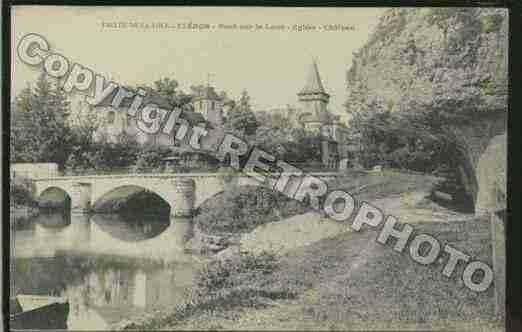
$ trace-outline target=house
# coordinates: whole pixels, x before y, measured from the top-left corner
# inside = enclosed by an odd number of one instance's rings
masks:
[[[135,116],[129,116],[128,111],[132,102],[131,98],[124,99],[119,108],[112,107],[110,95],[101,103],[95,107],[95,114],[99,116],[101,124],[94,134],[95,141],[105,140],[109,142],[119,142],[124,137],[134,137],[139,144],[150,144],[168,146],[173,153],[164,162],[166,171],[174,171],[182,169],[211,169],[216,168],[216,160],[208,150],[195,151],[189,146],[190,129],[183,140],[176,139],[176,131],[179,126],[175,126],[172,132],[166,134],[160,129],[164,119],[160,116],[156,117],[151,125],[159,129],[154,133],[148,133],[138,128],[139,113]],[[209,130],[218,130],[223,125],[221,117],[223,107],[227,104],[224,99],[217,95],[211,87],[197,94],[193,95],[190,101],[190,107],[183,108],[179,117],[187,121],[189,127],[202,126]],[[153,90],[148,90],[142,105],[154,104],[165,110],[170,111],[174,108],[166,99]]]
[[[132,102],[131,98],[124,99],[119,108],[113,107],[111,103],[113,95],[110,95],[95,107],[96,114],[101,114],[100,119],[100,125],[95,134],[95,139],[100,140],[104,139],[110,142],[117,142],[120,137],[125,134],[136,138],[137,142],[141,144],[155,144],[169,146],[175,144],[175,133],[164,133],[160,131],[158,133],[150,134],[138,128],[139,116],[129,116],[128,111]],[[207,127],[222,127],[221,115],[224,104],[216,97],[215,93],[209,92],[214,90],[209,88],[205,94],[197,94],[191,96],[190,107],[183,108],[180,118],[184,119],[188,121],[189,126],[203,125]],[[143,100],[142,105],[154,104],[165,110],[170,111],[174,108],[165,98],[152,89],[148,89],[146,95]],[[158,116],[151,125],[159,128],[164,119]]]

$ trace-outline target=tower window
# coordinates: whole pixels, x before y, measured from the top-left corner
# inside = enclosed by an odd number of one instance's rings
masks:
[[[199,109],[201,110],[203,107],[202,101],[199,101]]]
[[[115,113],[114,111],[110,111],[109,113],[108,111],[108,118],[107,120],[108,124],[113,124],[115,121]]]
[[[215,103],[213,100],[211,103],[211,110],[214,110],[215,108]]]

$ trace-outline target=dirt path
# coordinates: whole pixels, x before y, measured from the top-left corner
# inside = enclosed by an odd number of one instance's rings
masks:
[[[370,203],[380,208],[386,215],[392,215],[398,218],[400,222],[409,223],[436,222],[448,222],[467,219],[473,216],[472,214],[459,213],[442,207],[426,199],[427,193],[425,192],[410,192],[403,194],[390,196],[383,198],[374,200]]]
[[[241,247],[245,250],[256,253],[264,251],[271,251],[279,255],[293,249],[312,244],[323,239],[332,237],[342,233],[352,231],[349,225],[326,218],[320,212],[312,211],[275,222],[265,224],[242,236],[241,241]],[[411,192],[403,194],[390,196],[384,198],[372,200],[371,203],[380,208],[385,215],[392,215],[398,218],[402,222],[408,223],[437,222],[445,223],[469,218],[473,215],[458,213],[444,208],[426,199],[427,194],[423,192]]]
[[[270,247],[274,249],[280,242],[280,254],[287,252],[286,258],[296,252],[303,257],[307,257],[307,245],[313,242],[318,256],[328,258],[329,253],[323,253],[320,240],[345,232],[344,243],[333,244],[346,259],[315,276],[316,280],[311,288],[299,294],[298,298],[291,300],[265,300],[269,308],[261,309],[247,308],[210,316],[205,315],[190,319],[185,324],[175,325],[174,329],[216,329],[239,330],[275,330],[360,329],[418,329],[419,325],[408,326],[406,322],[398,326],[390,326],[388,322],[377,322],[371,323],[364,320],[365,312],[358,312],[356,305],[341,306],[344,310],[337,313],[343,317],[348,316],[353,318],[343,320],[343,326],[325,326],[313,318],[322,315],[316,312],[308,313],[307,310],[313,310],[313,304],[321,303],[321,299],[324,294],[357,293],[357,289],[350,290],[342,287],[342,282],[368,262],[379,245],[375,240],[378,235],[376,229],[358,232],[351,231],[348,225],[336,226],[317,222],[323,217],[314,211],[265,226],[265,233],[259,231],[251,236],[250,246],[260,245],[265,248],[267,241],[271,241]],[[445,223],[457,220],[463,220],[472,216],[466,214],[456,213],[425,200],[426,192],[412,192],[374,200],[370,203],[382,209],[384,214],[397,216],[400,221],[410,223],[436,222]],[[398,304],[391,304],[390,312],[399,311]],[[425,329],[432,328],[426,324]]]
[[[236,330],[266,330],[268,326],[272,330],[318,329],[314,320],[307,321],[303,319],[303,309],[308,303],[317,299],[326,291],[332,291],[337,279],[345,278],[350,273],[357,270],[369,257],[375,244],[376,232],[372,231],[366,231],[359,233],[353,232],[348,234],[345,246],[341,248],[344,261],[336,264],[335,268],[324,271],[314,277],[315,285],[310,289],[300,294],[297,299],[287,300],[275,300],[263,299],[268,308],[264,309],[249,308],[210,316],[204,315],[189,319],[186,323],[169,327],[178,330],[202,330],[213,329]],[[291,252],[281,259],[284,261],[290,261],[296,265],[295,258],[314,254],[305,249],[300,249],[295,252]],[[331,253],[320,252],[326,257]],[[321,260],[325,257],[317,257]]]
[[[350,264],[346,265],[342,268],[336,268],[336,275],[329,278],[327,282],[318,284],[317,286],[301,294],[298,299],[289,301],[279,302],[272,302],[273,307],[266,310],[251,310],[243,314],[240,320],[224,327],[225,329],[244,330],[259,330],[266,329],[268,322],[272,330],[301,330],[308,329],[317,330],[318,326],[317,322],[309,316],[303,315],[303,310],[306,310],[306,304],[316,302],[325,292],[337,292],[342,290],[336,289],[337,284],[337,280],[349,278],[350,274],[354,272],[367,261],[376,245],[376,232],[368,231],[361,233],[354,233],[352,252],[343,252],[350,257]],[[322,328],[329,329],[328,325]]]

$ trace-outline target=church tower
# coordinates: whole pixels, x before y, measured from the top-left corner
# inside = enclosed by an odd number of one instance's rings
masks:
[[[317,119],[322,119],[327,118],[327,106],[329,101],[330,95],[326,93],[322,84],[317,65],[315,61],[313,61],[310,68],[304,88],[300,90],[297,95],[302,109],[302,114],[308,113]]]
[[[193,97],[191,101],[194,110],[202,115],[204,119],[214,125],[219,127],[223,125],[223,114],[222,110],[223,102],[223,98],[219,96],[216,92],[214,88],[208,85],[206,86],[201,85],[197,86],[191,86]]]

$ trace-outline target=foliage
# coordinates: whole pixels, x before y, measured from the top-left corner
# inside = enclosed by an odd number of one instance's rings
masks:
[[[265,127],[279,129],[286,128],[290,128],[290,122],[288,118],[279,112],[273,113],[265,111],[257,111],[255,113],[258,124]]]
[[[190,96],[185,94],[179,88],[179,84],[177,80],[169,78],[164,78],[154,82],[154,89],[160,96],[164,98],[168,101],[170,105],[179,107],[184,106],[188,104],[190,100]]]
[[[374,112],[369,111],[356,113],[353,120],[353,128],[360,133],[361,141],[361,151],[358,157],[361,164],[368,168],[378,165],[433,174],[443,177],[447,180],[439,185],[439,189],[449,193],[463,202],[469,201],[458,171],[462,153],[459,147],[457,138],[448,129],[448,120],[443,112],[435,109],[428,112],[405,112],[393,113],[388,111]]]
[[[322,151],[321,142],[323,141],[323,137],[320,133],[312,131],[308,131],[302,128],[296,128],[293,132],[294,139],[294,143],[287,155],[288,160],[294,162],[319,161],[321,160],[321,149]]]
[[[136,171],[152,169],[159,170],[162,166],[162,160],[170,155],[171,151],[168,147],[153,145],[146,145],[138,151],[136,162],[134,167]]]
[[[258,125],[255,114],[251,109],[250,102],[250,98],[247,91],[243,91],[239,102],[228,114],[225,120],[225,129],[229,132],[233,133],[241,137],[250,136],[255,136]]]
[[[461,276],[465,266],[458,266],[450,279],[440,273],[446,261],[438,260],[429,265],[414,264],[409,256],[398,255],[391,249],[393,245],[387,243],[386,247],[377,247],[368,258],[362,269],[356,269],[347,277],[335,280],[338,288],[323,292],[317,299],[308,303],[309,319],[338,324],[342,326],[348,322],[358,319],[363,322],[371,321],[392,322],[415,322],[418,330],[428,320],[449,321],[456,319],[462,320],[464,316],[472,320],[480,318],[482,324],[492,316],[493,308],[493,286],[479,296],[472,296],[470,291],[464,286]],[[434,223],[423,223],[416,226],[418,234],[436,234],[438,240],[460,250],[464,250],[470,256],[490,264],[491,254],[489,226],[486,220],[459,221],[446,224]],[[329,247],[340,246],[347,242],[346,236],[338,236]],[[351,310],[364,313],[363,317],[355,315],[336,315],[337,313]],[[465,330],[455,324],[451,330]],[[496,330],[488,326],[487,330]],[[347,290],[339,293],[339,289]],[[389,310],[392,306],[397,310]],[[342,275],[339,270],[336,275]]]
[[[268,307],[265,303],[267,299],[273,300],[294,298],[293,294],[281,291],[266,290],[262,288],[272,276],[273,272],[278,270],[278,261],[272,253],[263,252],[258,255],[247,253],[242,253],[233,260],[214,260],[199,268],[195,274],[194,286],[186,291],[183,298],[183,302],[175,306],[174,310],[158,311],[140,320],[126,324],[123,329],[141,330],[164,329],[201,315],[205,316],[234,309],[253,308],[258,309]]]
[[[71,149],[72,132],[66,122],[69,112],[69,104],[62,88],[50,82],[43,73],[36,83],[35,87],[28,86],[18,94],[12,108],[11,127],[10,156],[11,162],[35,162],[48,161],[57,162],[62,168]]]
[[[254,144],[261,149],[273,155],[278,159],[282,159],[286,160],[286,156],[290,147],[292,140],[292,130],[288,128],[278,128],[263,126],[258,128],[256,138],[255,136]]]
[[[258,134],[255,139],[255,145],[277,157],[279,159],[294,164],[307,164],[317,162],[321,162],[321,142],[323,139],[319,133],[306,130],[302,128],[279,128],[261,127]]]
[[[73,173],[80,171],[91,170],[101,170],[114,168],[117,169],[132,166],[136,161],[139,148],[135,138],[129,135],[123,134],[118,137],[118,142],[110,142],[102,141],[98,142],[86,141],[85,137],[78,135],[76,143],[73,147],[72,151],[67,160],[66,165],[66,172]]]
[[[276,257],[271,253],[267,252],[263,252],[258,255],[250,253],[241,253],[237,259],[227,260],[215,260],[206,265],[197,272],[195,278],[195,287],[199,296],[206,296],[219,291],[225,288],[229,288],[237,286],[238,282],[244,281],[239,276],[240,274],[257,275],[265,275],[273,272],[276,265]]]
[[[99,133],[99,129],[103,127],[106,123],[105,124],[106,117],[100,116],[100,112],[94,109],[94,107],[83,100],[79,102],[76,111],[76,115],[74,121],[71,122],[72,131],[75,137],[74,136],[75,141],[72,145],[79,145],[92,144],[97,133]]]
[[[362,150],[360,156],[361,161],[364,166],[369,167],[379,164],[401,169],[406,169],[428,173],[432,173],[441,166],[452,162],[450,156],[455,154],[456,143],[443,127],[443,122],[436,112],[426,113],[393,113],[389,111],[377,112],[368,111],[356,113],[352,122],[354,130],[360,133]]]
[[[11,204],[22,205],[31,205],[35,204],[34,195],[35,190],[34,185],[30,179],[23,177],[18,176],[10,181],[10,194]]]
[[[28,86],[19,93],[11,106],[11,123],[10,156],[11,162],[55,162],[69,174],[90,171],[102,172],[109,169],[118,169],[127,168],[136,164],[136,170],[143,170],[161,167],[161,160],[168,155],[168,148],[144,146],[139,146],[135,137],[122,133],[114,143],[99,133],[99,129],[104,125],[104,121],[90,105],[85,104],[79,105],[73,121],[69,121],[70,105],[62,88],[55,82],[51,82],[43,73],[36,83],[35,87]],[[191,97],[178,90],[177,80],[165,78],[154,82],[156,92],[169,101],[173,106],[186,105]]]
[[[374,241],[374,232],[345,232],[336,236],[296,249],[277,259],[275,265],[266,264],[274,271],[270,274],[257,273],[255,268],[250,270],[236,268],[241,264],[234,260],[214,264],[196,277],[203,289],[213,289],[207,297],[203,291],[187,294],[189,300],[163,315],[147,315],[144,321],[127,328],[135,330],[171,330],[175,329],[192,330],[207,330],[217,322],[227,326],[240,324],[243,328],[258,328],[267,316],[273,322],[284,322],[281,326],[302,329],[319,330],[327,326],[331,329],[346,330],[347,326],[359,330],[368,329],[368,322],[377,322],[382,326],[403,327],[408,324],[418,330],[424,327],[431,328],[430,321],[448,321],[454,331],[481,325],[492,331],[501,328],[491,322],[493,307],[493,287],[477,296],[469,291],[463,284],[461,276],[465,266],[459,264],[450,280],[439,273],[447,261],[441,260],[429,265],[413,264],[409,255],[398,255],[393,249],[394,242],[382,246]],[[436,222],[418,225],[418,233],[437,234],[438,240],[465,252],[476,259],[488,263],[492,261],[488,220],[474,220],[444,224]],[[272,308],[269,315],[256,315],[253,320],[250,308],[262,308],[264,304]],[[455,320],[462,320],[463,315],[475,324],[454,324]],[[283,301],[272,302],[267,299],[295,299],[291,302]],[[209,279],[214,280],[208,288],[205,281]]]
[[[289,216],[304,213],[309,210],[305,204],[291,199],[280,193],[264,188],[260,188],[251,186],[237,187],[231,182],[225,190],[225,192],[203,203],[197,211],[194,220],[198,225],[202,231],[209,233],[220,233],[224,232],[239,233],[251,231],[258,226],[269,222],[276,221]]]

